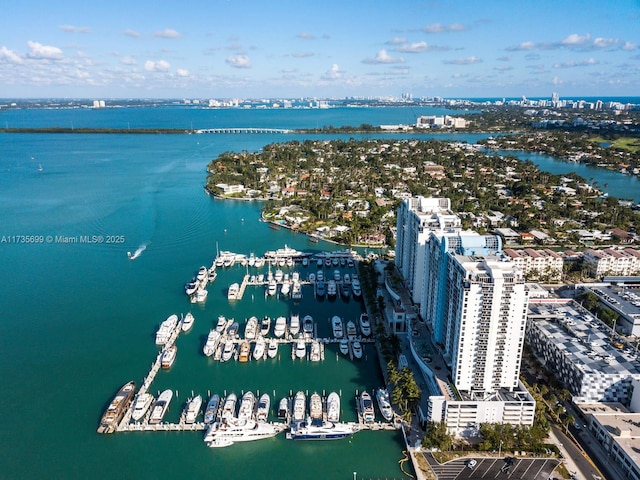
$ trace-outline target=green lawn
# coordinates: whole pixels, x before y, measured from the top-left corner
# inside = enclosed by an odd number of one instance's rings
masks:
[[[605,139],[601,137],[592,137],[591,141],[598,144],[605,143],[611,143],[612,147],[620,148],[629,151],[633,153],[640,151],[640,139],[632,137],[621,137],[615,140],[611,140]]]

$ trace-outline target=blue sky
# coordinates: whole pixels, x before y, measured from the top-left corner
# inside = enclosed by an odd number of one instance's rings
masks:
[[[554,90],[563,97],[640,95],[640,0],[435,0],[431,1],[325,0],[266,0],[96,1],[4,0],[0,22],[0,97],[179,98],[217,98],[397,96],[405,92],[418,96],[467,97],[498,96],[550,96]]]

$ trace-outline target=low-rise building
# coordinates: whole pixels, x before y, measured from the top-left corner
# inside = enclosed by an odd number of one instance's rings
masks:
[[[548,249],[537,249],[527,248],[525,249],[504,249],[504,253],[509,257],[516,266],[522,270],[527,280],[544,281],[560,281],[563,271],[563,258],[557,253]]]
[[[636,275],[640,274],[640,250],[628,248],[623,250],[610,249],[599,250],[589,249],[584,252],[584,262],[588,268],[589,274],[595,277],[601,277],[605,275],[628,276]]]

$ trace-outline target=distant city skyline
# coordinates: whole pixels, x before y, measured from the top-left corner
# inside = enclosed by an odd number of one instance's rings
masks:
[[[596,1],[584,0],[517,2],[503,0],[471,1],[444,0],[384,2],[380,1],[324,2],[190,0],[161,5],[147,0],[126,3],[119,0],[91,5],[74,0],[52,4],[43,0],[6,1],[0,21],[0,97],[195,98],[399,97],[405,92],[417,97],[541,97],[557,92],[560,97],[640,95],[640,36],[637,28],[640,18],[639,0]]]

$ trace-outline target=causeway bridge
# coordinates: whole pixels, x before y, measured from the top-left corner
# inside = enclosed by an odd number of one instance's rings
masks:
[[[293,130],[285,129],[273,128],[251,127],[226,127],[222,128],[199,129],[194,132],[200,134],[244,134],[284,134],[291,133]]]

